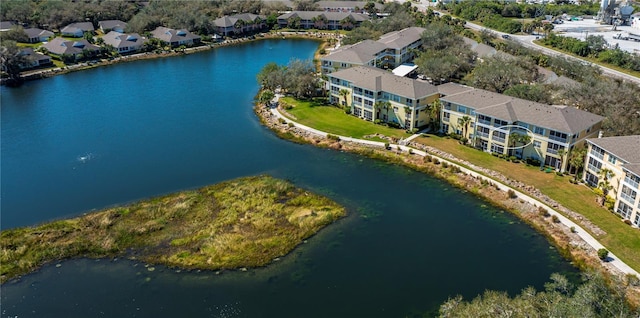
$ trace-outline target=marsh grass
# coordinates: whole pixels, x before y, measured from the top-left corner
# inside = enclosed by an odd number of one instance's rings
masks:
[[[122,255],[129,256],[151,263],[159,263],[174,267],[198,269],[219,269],[264,266],[275,258],[286,254],[301,242],[332,222],[345,215],[345,209],[328,199],[295,187],[290,183],[267,176],[259,176],[238,179],[191,191],[182,192],[96,212],[72,219],[56,221],[38,226],[8,230],[0,232],[0,266],[2,282],[37,269],[47,262],[76,257],[91,257],[98,258]]]

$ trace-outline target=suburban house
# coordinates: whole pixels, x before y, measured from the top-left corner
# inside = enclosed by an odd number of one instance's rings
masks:
[[[99,29],[105,34],[111,31],[115,31],[120,33],[124,33],[127,26],[127,23],[119,20],[106,20],[102,21],[99,21],[98,24]]]
[[[110,45],[115,48],[116,51],[121,54],[127,53],[136,52],[141,50],[145,41],[145,39],[138,34],[134,33],[127,34],[114,31],[110,31],[110,32],[103,36],[102,38],[105,44]]]
[[[37,28],[28,28],[23,30],[26,34],[28,39],[28,43],[32,43],[45,42],[49,40],[49,38],[50,38],[54,37],[54,33],[50,31]]]
[[[603,173],[607,173],[606,179],[612,187],[609,193],[614,194],[615,200],[614,211],[623,218],[632,222],[636,227],[640,226],[640,185],[640,135],[634,135],[632,136],[619,136],[587,139],[587,156],[585,160],[585,172],[583,176],[584,181],[591,186],[597,187],[604,177]]]
[[[224,16],[213,21],[213,23],[216,29],[216,33],[222,35],[227,36],[231,34],[235,35],[262,30],[266,28],[266,17],[249,13],[244,13],[230,16]]]
[[[586,139],[597,136],[604,117],[571,107],[559,105],[547,105],[492,92],[452,83],[439,85],[441,108],[441,131],[445,133],[456,133],[469,140],[472,145],[487,152],[538,160],[545,165],[553,167],[562,172],[566,170],[568,165],[567,155],[574,147],[583,145]]]
[[[27,63],[23,65],[19,65],[21,69],[26,69],[43,66],[49,65],[53,64],[50,56],[37,52],[36,52],[31,48],[22,48],[18,54],[26,57]]]
[[[186,30],[182,29],[177,30],[164,27],[158,27],[153,31],[151,33],[154,38],[157,38],[163,42],[175,47],[182,45],[189,46],[200,43],[201,37],[190,32]]]
[[[306,11],[293,11],[291,12],[280,15],[277,19],[279,27],[283,28],[308,29],[312,28],[332,30],[345,29],[351,29],[357,27],[364,21],[369,20],[369,16],[364,14],[345,12]]]
[[[327,83],[330,95],[330,102],[340,104],[351,109],[351,114],[369,121],[377,121],[395,123],[406,129],[412,129],[427,125],[429,121],[429,116],[427,111],[428,105],[435,101],[439,95],[436,87],[426,82],[394,75],[387,71],[368,66],[357,66],[341,70],[328,74]]]
[[[422,44],[421,34],[426,30],[419,27],[410,27],[402,30],[388,33],[384,35],[377,41],[365,40],[352,45],[342,46],[330,54],[321,58],[321,71],[326,74],[341,69],[359,65],[365,65],[388,69],[392,69],[399,66],[404,63],[412,61],[415,57],[415,50],[419,48]]]
[[[84,33],[87,32],[92,32],[95,30],[92,23],[90,22],[80,22],[76,23],[73,23],[66,26],[61,30],[61,36],[76,37],[83,37]]]
[[[14,25],[15,27],[15,23],[11,21],[0,21],[0,32],[2,32],[9,31]]]
[[[83,39],[79,39],[74,41],[70,41],[59,37],[56,37],[49,42],[42,45],[45,48],[51,53],[59,55],[70,55],[77,59],[80,55],[85,53],[89,55],[96,54],[100,52],[101,48],[88,42],[87,40]]]

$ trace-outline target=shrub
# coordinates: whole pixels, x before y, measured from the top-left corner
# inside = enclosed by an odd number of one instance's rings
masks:
[[[507,193],[509,198],[512,199],[513,199],[517,198],[517,194],[511,189],[509,189]]]
[[[513,161],[517,160],[517,157],[513,156],[510,156],[506,159],[509,161]]]
[[[413,154],[413,149],[411,148],[409,148],[408,152],[409,154]]]
[[[282,118],[278,118],[278,122],[281,124],[286,124],[286,121]]]
[[[392,122],[388,122],[387,125],[388,126],[392,128],[400,128],[400,124],[398,123]]]
[[[289,121],[288,125],[291,129],[292,128],[295,126],[294,123],[290,122]]]
[[[460,139],[460,141],[462,144],[466,144],[468,142],[468,138],[464,137]]]
[[[383,122],[379,119],[375,119],[374,122],[374,124],[380,124]]]
[[[572,226],[570,229],[571,233],[576,233],[577,232],[575,228],[575,227]]]
[[[640,286],[640,278],[633,274],[628,274],[624,277],[626,278],[626,282],[628,286]]]
[[[349,108],[345,109],[345,114],[351,114],[351,110],[352,109]]]
[[[327,134],[327,139],[338,141],[340,140],[340,137],[336,135],[331,134]]]
[[[632,222],[630,220],[626,219],[625,221],[624,219],[624,223],[628,225],[632,225]]]
[[[462,136],[459,134],[454,133],[450,133],[449,136],[454,139],[459,140],[461,140]]]
[[[483,178],[482,180],[481,178],[481,185],[484,186],[485,186],[489,185],[489,181],[487,181],[487,180]]]
[[[433,163],[437,165],[441,163],[440,162],[437,158],[433,158]]]
[[[552,218],[552,222],[555,223],[560,223],[560,220],[558,216],[557,215],[553,215]]]
[[[432,160],[432,156],[428,155],[427,154],[424,158],[424,162],[431,162]]]
[[[563,173],[558,171],[557,173],[556,171],[556,175],[560,176],[564,176],[564,174]]]
[[[417,128],[413,128],[415,129],[410,129],[405,131],[410,134],[414,134],[417,133],[418,129]]]
[[[385,149],[389,150],[390,149],[390,145],[387,141],[384,145]]]
[[[451,165],[450,171],[453,173],[460,173],[461,171],[461,170],[458,166],[454,165]]]
[[[608,258],[608,250],[602,248],[597,251],[597,253],[598,257],[602,260],[604,261],[605,260]]]
[[[444,168],[448,168],[449,166],[450,165],[446,162],[444,161],[443,160],[442,165]]]
[[[539,215],[543,217],[549,217],[550,215],[550,214],[547,209],[543,208],[544,207],[539,207],[538,210]]]
[[[528,158],[525,160],[528,165],[535,166],[540,166],[541,162],[540,160],[532,158]]]

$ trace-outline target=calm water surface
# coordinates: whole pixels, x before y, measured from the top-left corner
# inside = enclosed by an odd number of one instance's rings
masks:
[[[179,272],[156,265],[151,272],[144,264],[126,260],[72,260],[48,266],[38,272],[2,286],[2,317],[405,317],[434,311],[441,302],[458,293],[470,298],[488,288],[518,292],[529,284],[540,288],[552,272],[576,272],[542,237],[515,218],[470,195],[433,178],[408,169],[339,152],[281,141],[261,125],[252,111],[252,100],[258,89],[254,75],[270,60],[283,64],[291,58],[312,58],[317,41],[267,40],[181,57],[135,62],[69,74],[27,84],[17,89],[1,88],[1,225],[2,229],[31,225],[117,204],[248,175],[267,174],[291,180],[297,185],[327,195],[348,207],[350,215],[308,241],[290,255],[268,267],[241,272]]]

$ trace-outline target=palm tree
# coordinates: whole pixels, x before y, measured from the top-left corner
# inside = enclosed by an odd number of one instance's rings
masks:
[[[560,170],[562,173],[563,169],[563,165],[564,157],[567,153],[567,151],[563,148],[562,148],[557,151],[557,154],[560,158]]]
[[[439,99],[438,99],[429,105],[429,117],[430,123],[429,123],[432,129],[432,130],[437,131],[440,124],[440,114],[442,105]]]
[[[531,138],[529,135],[516,133],[513,133],[509,135],[509,143],[512,148],[517,146],[518,144],[525,145],[529,144],[531,140]],[[511,156],[512,154],[512,150],[515,150],[510,148],[509,152]]]
[[[340,89],[339,91],[339,95],[343,97],[344,101],[343,100],[343,105],[346,109],[349,106],[347,101],[347,97],[349,93],[349,90],[345,89]]]
[[[611,169],[606,168],[602,168],[599,173],[598,172],[599,178],[598,189],[602,190],[602,199],[601,204],[603,207],[605,203],[608,195],[609,191],[613,189],[613,187],[611,184],[609,179],[610,179],[613,173]]]
[[[575,168],[574,175],[574,181],[577,181],[578,175],[581,170],[584,166],[585,158],[587,151],[588,150],[584,147],[579,147],[581,148],[576,148],[571,151],[569,158],[569,163],[574,170]]]
[[[470,124],[472,120],[469,116],[466,115],[461,118],[458,119],[458,124],[460,124],[462,128],[463,134],[463,138],[467,139],[467,132]],[[466,139],[464,143],[466,144]]]

